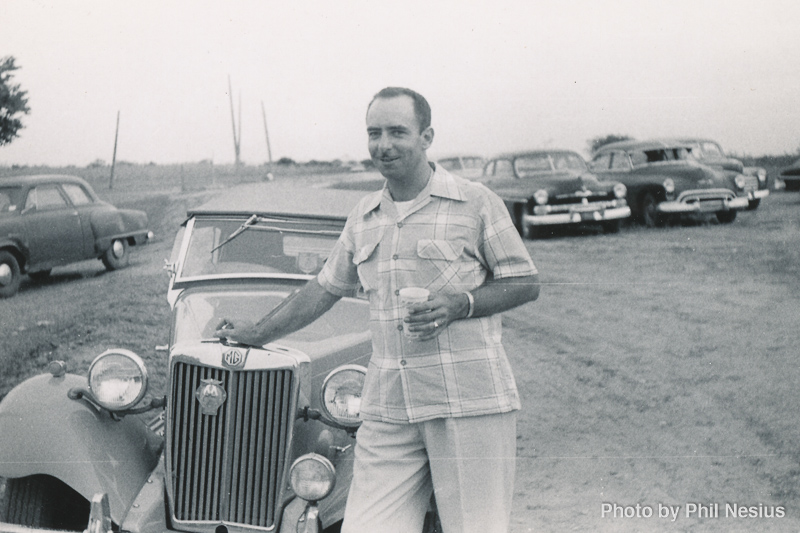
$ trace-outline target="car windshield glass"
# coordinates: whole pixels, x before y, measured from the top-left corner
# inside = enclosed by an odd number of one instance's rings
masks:
[[[245,220],[238,218],[219,218],[197,219],[194,225],[181,272],[181,277],[247,274],[272,274],[276,273],[312,275],[318,273],[337,240],[342,227],[331,224],[278,220],[260,217]]]
[[[22,191],[20,187],[0,187],[0,216],[4,216],[19,210],[19,205],[22,199]]]
[[[179,298],[175,306],[175,325],[173,333],[173,343],[210,339],[224,318],[238,327],[254,322],[279,305],[291,293],[285,288],[276,286],[275,289],[210,291],[190,291]],[[317,342],[330,344],[333,339],[358,334],[366,331],[369,318],[369,308],[361,302],[343,300],[337,303],[333,313],[327,313],[310,325],[286,338],[296,342]]]
[[[544,173],[568,171],[587,171],[586,162],[579,155],[568,153],[555,153],[553,154],[538,154],[528,155],[516,158],[514,163],[517,174],[522,178],[531,177],[538,174]]]
[[[716,143],[710,142],[704,142],[700,144],[701,149],[700,151],[703,156],[710,157],[724,157],[724,154],[721,148]]]

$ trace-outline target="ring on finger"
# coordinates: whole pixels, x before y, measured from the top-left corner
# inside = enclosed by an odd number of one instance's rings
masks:
[[[436,321],[434,321],[433,324],[434,329],[437,329],[439,326],[438,322]]]

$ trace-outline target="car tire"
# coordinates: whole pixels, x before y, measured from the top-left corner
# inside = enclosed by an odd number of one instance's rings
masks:
[[[647,192],[643,196],[640,204],[641,208],[641,218],[644,225],[651,228],[656,227],[663,227],[665,224],[665,219],[664,215],[658,212],[657,207],[660,202],[657,198],[655,194],[651,192]]]
[[[756,199],[749,201],[747,210],[754,210],[758,208],[760,204],[761,200],[762,199]]]
[[[719,223],[724,224],[730,224],[735,220],[737,215],[737,211],[733,210],[727,211],[720,211],[716,213],[716,217]]]
[[[621,226],[622,222],[620,218],[615,220],[611,220],[602,222],[602,228],[604,233],[609,234],[614,234],[619,233]]]
[[[82,531],[87,525],[89,514],[89,502],[69,486],[57,479],[46,475],[36,475],[28,477],[0,480],[0,522],[30,527],[76,531]]]
[[[45,269],[47,270],[42,270],[34,272],[29,272],[28,275],[31,279],[37,282],[41,282],[49,278],[52,271],[52,269]]]
[[[5,251],[0,251],[0,298],[6,298],[14,296],[18,291],[21,281],[21,273],[19,264],[15,256],[9,252]]]
[[[102,257],[102,261],[107,270],[111,271],[126,267],[129,263],[128,242],[124,239],[117,239],[112,241],[111,245],[105,252]]]

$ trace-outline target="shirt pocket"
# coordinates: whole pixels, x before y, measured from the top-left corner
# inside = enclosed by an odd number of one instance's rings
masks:
[[[372,243],[368,243],[357,249],[353,256],[353,262],[357,269],[359,280],[365,292],[377,289],[378,275],[378,254],[377,249],[379,241]]]
[[[457,241],[453,242],[444,240],[430,239],[421,239],[417,243],[418,273],[421,279],[422,285],[433,292],[441,290],[459,277],[458,275],[464,249],[464,244]]]

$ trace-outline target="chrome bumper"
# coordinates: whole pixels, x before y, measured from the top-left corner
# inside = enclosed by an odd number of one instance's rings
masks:
[[[665,201],[658,204],[657,209],[660,213],[669,214],[682,214],[713,213],[721,211],[740,210],[748,208],[750,200],[748,197],[737,197],[730,189],[702,189],[700,190],[686,191],[673,201]]]
[[[589,223],[593,223],[626,218],[632,214],[629,206],[615,207],[607,209],[600,207],[588,209],[583,204],[567,212],[537,215],[535,214],[524,214],[522,217],[522,224],[527,227],[534,226],[555,225]]]

